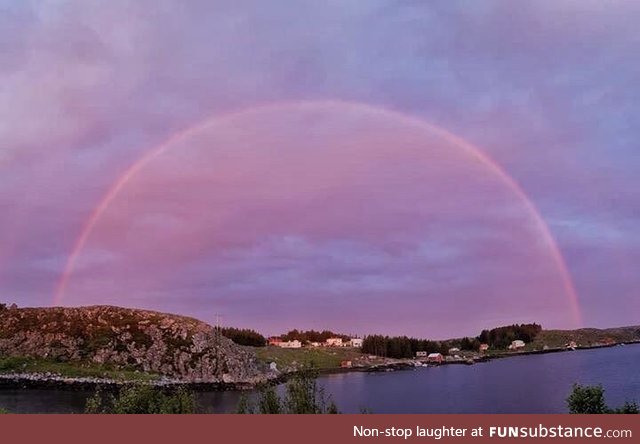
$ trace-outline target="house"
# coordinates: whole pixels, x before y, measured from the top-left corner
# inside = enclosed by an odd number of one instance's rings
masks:
[[[482,352],[486,352],[489,348],[489,344],[483,343],[481,345],[480,343],[479,351]]]
[[[310,342],[309,345],[313,347],[319,347],[323,344],[319,342]]]
[[[568,349],[575,350],[577,347],[578,346],[576,342],[575,341],[571,341],[564,346]]]
[[[417,351],[416,353],[416,357],[419,358],[426,358],[428,354],[426,351]]]
[[[351,368],[352,366],[352,361],[350,360],[342,360],[340,366],[342,368]]]
[[[363,344],[363,339],[361,338],[352,338],[351,337],[350,342],[351,347],[354,347],[361,348]]]
[[[456,353],[460,352],[460,349],[456,347],[452,347],[454,348],[450,348],[449,351],[448,351],[450,355],[452,355]]]
[[[277,337],[269,337],[268,340],[268,345],[273,345],[278,346],[279,344],[283,342],[281,338]]]
[[[508,348],[511,350],[514,350],[525,347],[525,342],[521,340],[514,340]]]
[[[442,354],[440,353],[429,353],[427,357],[427,362],[431,363],[440,364],[444,362],[444,358]]]
[[[342,347],[343,345],[343,343],[342,338],[337,338],[333,337],[335,338],[328,338],[325,343],[327,345],[325,346]]]
[[[302,347],[302,343],[298,340],[294,340],[292,341],[283,341],[278,344],[279,347],[284,348],[300,348]]]

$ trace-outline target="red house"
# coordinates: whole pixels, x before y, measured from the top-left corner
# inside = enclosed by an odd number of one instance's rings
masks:
[[[340,365],[342,369],[343,368],[351,368],[352,366],[352,361],[348,360],[343,360]]]

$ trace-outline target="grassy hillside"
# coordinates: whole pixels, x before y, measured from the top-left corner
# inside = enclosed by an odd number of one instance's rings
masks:
[[[159,375],[152,373],[147,373],[125,368],[115,368],[112,366],[87,362],[63,362],[47,359],[42,359],[27,357],[0,357],[0,373],[7,373],[14,374],[27,373],[50,374],[71,378],[96,378],[107,379],[117,381],[151,381],[159,379]]]
[[[275,346],[268,346],[254,349],[256,355],[259,360],[266,364],[271,362],[275,362],[279,370],[291,370],[312,365],[319,369],[332,369],[339,368],[342,361],[352,361],[352,366],[367,366],[385,362],[385,359],[380,357],[370,357],[367,355],[363,355],[359,349],[347,347],[326,347],[310,348],[288,349]]]
[[[580,346],[590,346],[601,345],[609,343],[640,341],[640,326],[630,326],[628,327],[623,327],[603,329],[587,328],[572,330],[543,330],[535,339],[531,345],[534,348],[542,349],[545,346],[552,348],[562,347],[571,341],[575,341]]]

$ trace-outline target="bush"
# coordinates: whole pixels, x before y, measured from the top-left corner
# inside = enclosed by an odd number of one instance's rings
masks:
[[[595,386],[584,386],[574,383],[572,391],[567,400],[569,412],[573,414],[600,414],[608,412],[604,399],[604,390],[601,385]]]
[[[275,387],[271,386],[263,386],[260,390],[258,397],[257,405],[250,402],[246,395],[242,395],[238,406],[237,413],[246,414],[256,413],[263,414],[339,414],[337,407],[330,397],[326,396],[323,389],[317,386],[317,372],[313,370],[306,370],[295,375],[286,383],[285,394],[282,398],[277,394]]]
[[[627,401],[622,407],[615,409],[613,409],[611,413],[622,414],[640,414],[640,409],[639,405],[635,402],[629,402]]]
[[[147,384],[139,384],[121,388],[117,394],[103,394],[99,389],[91,398],[87,400],[85,412],[93,414],[101,413],[116,414],[186,414],[195,413],[196,407],[195,398],[193,394],[182,388],[166,392]]]
[[[575,383],[573,387],[572,391],[567,399],[567,402],[570,413],[575,414],[603,414],[607,413],[624,414],[636,414],[640,413],[640,409],[637,403],[633,402],[626,402],[622,407],[613,409],[609,408],[605,403],[604,390],[601,385],[591,386],[585,386]]]

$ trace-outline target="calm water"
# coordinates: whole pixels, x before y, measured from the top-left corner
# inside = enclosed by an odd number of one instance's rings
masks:
[[[608,405],[621,405],[626,400],[640,400],[640,344],[621,347],[509,358],[470,366],[455,365],[385,373],[349,373],[325,376],[320,379],[321,385],[331,394],[342,412],[357,413],[366,408],[375,413],[551,413],[566,412],[565,399],[574,382],[604,385]],[[0,406],[14,412],[82,412],[88,393],[81,392],[46,390],[0,390]],[[198,394],[202,410],[210,412],[233,412],[240,394],[234,392],[209,392]]]

